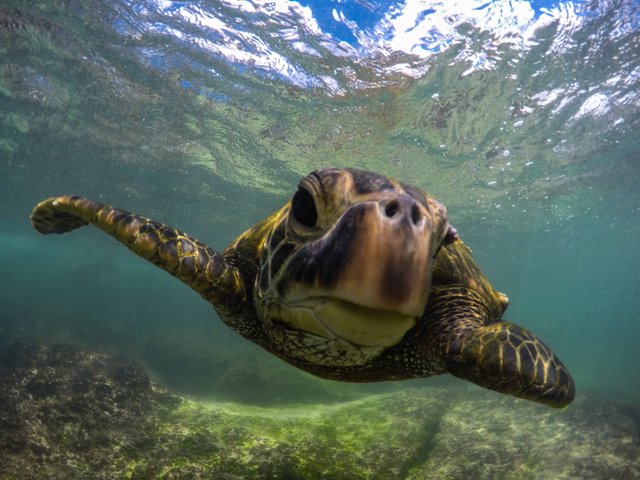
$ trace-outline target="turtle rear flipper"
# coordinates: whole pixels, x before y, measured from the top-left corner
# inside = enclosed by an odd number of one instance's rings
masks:
[[[39,203],[32,212],[31,221],[34,228],[42,234],[65,233],[89,224],[93,224],[126,245],[130,250],[168,272],[188,285],[217,307],[238,302],[238,296],[245,297],[244,287],[238,270],[227,262],[223,256],[201,242],[174,228],[147,218],[77,196],[67,196],[51,197]]]
[[[563,407],[571,403],[575,394],[575,386],[569,373],[561,362],[540,339],[524,328],[508,322],[499,322],[464,331],[450,345],[445,362],[447,370],[454,375],[489,389],[546,404],[555,407]]]

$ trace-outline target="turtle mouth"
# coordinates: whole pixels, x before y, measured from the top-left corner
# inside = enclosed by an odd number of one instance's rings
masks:
[[[308,298],[287,304],[284,309],[287,313],[285,322],[287,327],[323,337],[329,339],[338,339],[357,347],[389,347],[398,343],[406,333],[410,329],[416,324],[416,317],[393,311],[373,308],[336,298],[322,296]]]

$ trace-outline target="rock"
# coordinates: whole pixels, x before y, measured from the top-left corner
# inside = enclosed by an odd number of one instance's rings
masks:
[[[91,478],[115,478],[128,462],[155,442],[156,418],[147,414],[168,400],[180,401],[153,389],[145,372],[133,362],[117,355],[88,351],[64,345],[33,345],[15,344],[0,355],[0,448],[4,460],[0,465],[0,478],[86,478],[87,472],[96,472]]]
[[[212,479],[225,480],[248,479],[530,479],[547,478],[640,479],[640,411],[632,405],[618,405],[581,397],[564,412],[471,387],[415,387],[426,383],[408,383],[406,390],[369,396],[353,401],[331,404],[286,405],[268,408],[228,403],[204,403],[183,399],[152,383],[140,366],[121,356],[62,345],[15,345],[0,353],[0,478],[47,478]]]

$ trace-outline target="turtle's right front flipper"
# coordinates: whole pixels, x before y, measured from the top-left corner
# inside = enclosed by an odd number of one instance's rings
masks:
[[[521,326],[503,321],[491,324],[455,330],[443,361],[449,373],[486,388],[556,407],[564,407],[573,401],[575,394],[575,385],[567,369],[546,345],[534,334]]]
[[[119,240],[135,253],[168,272],[188,285],[217,307],[223,307],[227,304],[238,304],[239,298],[245,296],[244,285],[237,269],[227,263],[223,256],[201,242],[169,226],[137,215],[76,196],[60,196],[47,199],[35,206],[31,216],[31,221],[34,228],[42,234],[65,233],[88,224],[92,224]]]

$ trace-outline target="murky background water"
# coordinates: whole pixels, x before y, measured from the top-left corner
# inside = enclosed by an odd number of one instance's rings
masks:
[[[233,1],[4,1],[0,2],[0,228],[0,341],[68,342],[123,352],[142,362],[162,382],[184,393],[263,404],[347,399],[373,389],[404,388],[411,383],[360,387],[313,379],[261,351],[221,325],[210,306],[183,285],[134,256],[100,232],[87,229],[62,237],[41,237],[31,229],[28,219],[33,205],[48,196],[73,192],[171,224],[221,250],[245,229],[287,201],[301,176],[322,166],[355,166],[395,176],[425,189],[448,206],[450,217],[493,284],[512,298],[507,318],[531,329],[549,343],[571,371],[581,392],[629,402],[640,401],[637,343],[640,336],[640,4],[636,1],[566,2],[543,1],[443,2]]]

